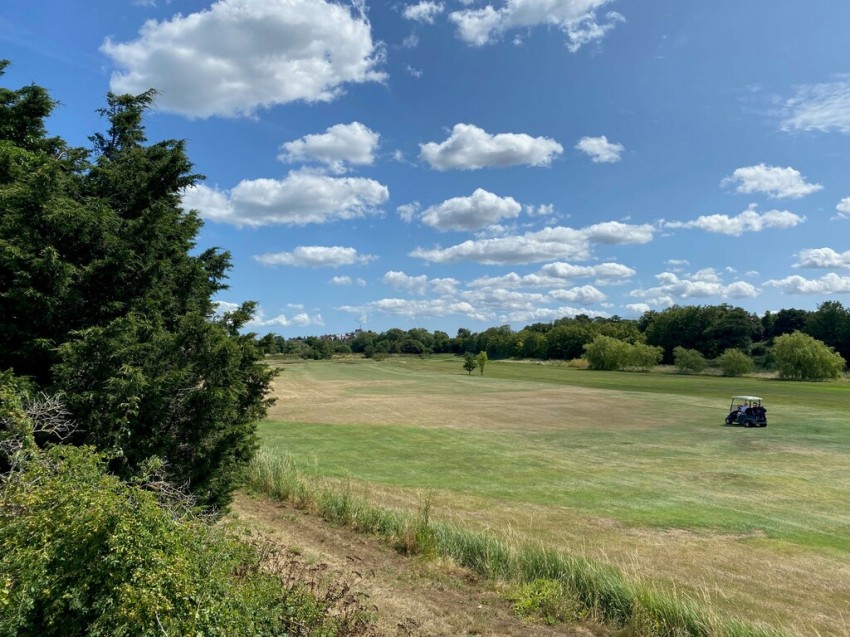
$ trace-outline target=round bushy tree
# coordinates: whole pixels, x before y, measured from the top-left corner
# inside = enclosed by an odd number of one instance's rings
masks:
[[[685,373],[699,373],[703,371],[708,367],[708,363],[702,353],[694,349],[688,349],[678,346],[673,349],[674,355],[674,364],[679,371]]]
[[[629,355],[631,347],[629,344],[609,336],[597,336],[591,342],[584,346],[584,358],[589,362],[591,369],[602,370],[618,370],[629,364]]]
[[[740,376],[754,370],[754,363],[752,359],[739,349],[731,348],[726,350],[718,357],[717,362],[721,369],[724,376]]]
[[[780,377],[788,379],[817,380],[823,380],[837,378],[841,375],[846,363],[845,359],[822,342],[802,332],[797,331],[790,334],[785,334],[776,338],[774,342],[773,354]]]

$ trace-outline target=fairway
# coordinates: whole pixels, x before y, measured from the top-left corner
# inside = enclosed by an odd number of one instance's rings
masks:
[[[436,515],[474,529],[488,529],[511,539],[537,541],[566,551],[613,563],[630,575],[700,595],[733,616],[788,626],[802,633],[850,634],[850,471],[850,386],[846,383],[792,383],[772,380],[587,371],[558,366],[511,362],[489,362],[484,376],[467,376],[457,358],[362,360],[287,364],[274,385],[278,401],[259,430],[266,446],[291,454],[304,470],[333,478],[348,478],[385,504],[414,509],[425,491],[435,494]],[[765,430],[724,426],[723,419],[732,394],[753,394],[765,397],[770,424]]]

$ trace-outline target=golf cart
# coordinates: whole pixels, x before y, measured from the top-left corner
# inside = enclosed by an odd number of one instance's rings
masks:
[[[766,427],[767,423],[766,410],[763,406],[761,398],[756,396],[733,396],[729,412],[725,419],[727,425],[735,424],[750,427]]]

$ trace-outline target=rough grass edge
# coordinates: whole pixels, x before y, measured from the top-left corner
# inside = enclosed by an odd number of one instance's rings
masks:
[[[385,508],[370,504],[365,493],[356,492],[350,481],[341,484],[329,482],[301,473],[291,457],[261,449],[248,467],[246,487],[292,506],[318,514],[327,521],[381,537],[403,552],[448,558],[485,578],[510,584],[514,589],[507,595],[519,615],[553,621],[596,621],[617,628],[624,637],[784,637],[789,634],[778,628],[722,617],[699,599],[662,590],[646,582],[629,580],[616,567],[529,543],[517,544],[508,543],[491,534],[471,531],[431,520],[431,498],[426,495],[415,513]]]

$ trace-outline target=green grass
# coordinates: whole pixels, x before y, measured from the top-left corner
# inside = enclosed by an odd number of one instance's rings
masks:
[[[644,582],[629,580],[618,570],[600,562],[580,558],[527,543],[510,544],[491,534],[471,531],[430,520],[430,500],[426,497],[415,514],[373,505],[363,494],[355,492],[349,483],[334,486],[301,474],[289,458],[261,450],[249,468],[248,485],[255,490],[305,509],[312,509],[329,521],[382,537],[406,552],[442,556],[487,578],[515,584],[508,596],[520,616],[541,615],[549,622],[590,620],[621,629],[619,634],[643,637],[783,637],[782,631],[724,617],[697,599],[663,590]]]
[[[402,494],[429,489],[454,510],[472,507],[471,524],[490,525],[514,510],[519,519],[528,509],[546,513],[539,540],[557,544],[559,527],[581,532],[604,520],[616,525],[599,529],[610,540],[623,528],[637,547],[636,534],[681,531],[703,538],[725,537],[738,555],[757,550],[766,562],[787,558],[824,560],[833,565],[846,562],[850,553],[850,382],[807,383],[751,378],[587,371],[556,365],[489,361],[484,377],[465,375],[456,357],[291,365],[278,381],[341,382],[343,397],[414,403],[427,422],[375,424],[369,414],[352,410],[344,425],[322,422],[323,404],[317,404],[311,422],[265,421],[259,431],[267,448],[287,452],[302,472],[347,480]],[[562,427],[542,427],[529,420],[480,422],[465,410],[472,399],[507,405],[517,395],[560,387],[586,389],[575,408],[585,419],[565,410]],[[770,424],[765,430],[723,426],[723,417],[733,394],[753,394],[765,397]],[[454,422],[426,419],[431,404],[457,404]],[[843,581],[819,597],[847,603],[850,583]],[[781,582],[776,597],[805,605],[794,584]],[[712,574],[709,584],[735,600],[736,589]],[[767,563],[765,577],[788,578]],[[770,616],[753,605],[749,610],[763,617]]]

